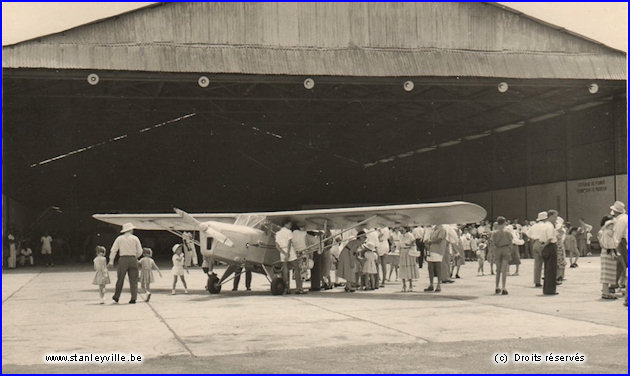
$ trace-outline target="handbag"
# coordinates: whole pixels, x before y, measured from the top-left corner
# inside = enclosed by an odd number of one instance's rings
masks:
[[[421,256],[420,252],[416,249],[411,249],[408,253],[409,256],[414,257],[419,257]]]

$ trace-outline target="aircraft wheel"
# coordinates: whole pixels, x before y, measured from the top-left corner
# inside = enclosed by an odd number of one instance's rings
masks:
[[[217,275],[216,274],[212,274],[208,276],[207,287],[210,294],[216,294],[220,293],[222,287],[219,283],[219,279]]]
[[[279,278],[274,278],[271,283],[271,291],[272,295],[281,295],[285,292],[286,285],[283,279]]]

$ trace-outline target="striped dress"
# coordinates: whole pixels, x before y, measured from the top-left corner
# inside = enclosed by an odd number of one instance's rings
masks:
[[[605,284],[617,284],[617,279],[616,271],[617,269],[617,257],[614,248],[613,232],[612,230],[614,226],[614,221],[610,220],[605,223],[605,224],[598,235],[599,241],[602,248],[600,256],[601,268],[600,283]]]
[[[617,264],[617,257],[614,250],[606,250],[602,249],[600,257],[601,265],[600,283],[605,284],[616,284],[617,282],[616,278]]]

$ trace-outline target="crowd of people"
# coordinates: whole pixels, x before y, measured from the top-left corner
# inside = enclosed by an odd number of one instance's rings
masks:
[[[488,263],[489,274],[494,275],[494,294],[508,296],[507,275],[518,275],[521,259],[534,258],[532,281],[533,286],[540,287],[545,295],[558,294],[557,288],[565,279],[565,268],[579,268],[579,258],[591,254],[592,227],[581,218],[575,226],[565,221],[553,210],[539,212],[535,221],[509,220],[501,216],[492,221],[486,220],[473,224],[444,224],[432,226],[367,228],[353,228],[342,231],[313,232],[287,221],[275,235],[276,247],[280,254],[285,293],[291,293],[291,283],[295,284],[294,294],[306,294],[303,283],[311,278],[310,271],[317,261],[323,289],[343,287],[346,292],[373,290],[384,287],[386,282],[401,281],[401,292],[412,292],[420,277],[420,269],[426,267],[429,282],[423,290],[427,293],[440,293],[444,284],[454,283],[460,276],[460,268],[467,262],[475,262],[478,276],[486,275]],[[139,283],[146,301],[151,297],[150,285],[154,280],[153,271],[161,272],[152,258],[152,249],[141,246],[140,240],[133,234],[134,226],[127,222],[111,247],[108,264],[104,247],[96,246],[94,285],[99,287],[100,302],[104,303],[106,285],[110,283],[107,266],[113,267],[114,259],[118,254],[117,280],[113,300],[118,303],[126,274],[129,278],[131,290],[130,303],[136,303]],[[597,239],[600,247],[602,299],[617,299],[617,289],[625,294],[627,263],[627,217],[624,204],[618,201],[610,207],[610,212],[602,220]],[[189,268],[198,264],[193,234],[185,232],[181,242],[172,247],[172,294],[176,294],[178,280],[183,285],[184,293],[189,293],[185,276]],[[34,265],[33,252],[30,241],[20,241],[10,232],[7,237],[8,253],[7,266],[12,269],[18,265]],[[52,251],[54,239],[45,232],[40,239],[39,251],[45,264],[53,267]],[[251,290],[251,270],[235,270],[234,290],[238,289],[241,272],[246,273],[246,289]],[[203,256],[203,271],[208,274],[210,260]]]
[[[23,230],[14,225],[9,225],[4,238],[3,256],[3,266],[9,269],[14,269],[20,267],[28,267],[37,265],[51,267],[60,264],[90,261],[85,250],[89,249],[89,254],[91,257],[95,245],[88,244],[89,237],[86,238],[80,231],[56,231],[55,233],[47,231]]]
[[[514,270],[510,275],[519,275],[519,266],[523,258],[534,258],[533,286],[541,288],[544,295],[558,295],[557,287],[565,281],[565,267],[578,268],[579,257],[591,255],[592,227],[581,218],[575,226],[561,218],[556,210],[539,212],[535,221],[511,221],[501,216],[492,221],[461,225],[447,224],[424,227],[410,227],[350,229],[339,234],[322,234],[322,238],[332,238],[331,243],[323,248],[331,251],[322,253],[325,258],[322,281],[326,289],[343,285],[345,292],[377,289],[384,286],[384,281],[391,281],[392,274],[402,282],[401,292],[414,291],[414,281],[419,280],[419,271],[426,262],[429,282],[424,292],[441,293],[443,284],[453,283],[460,278],[459,269],[468,261],[477,262],[477,275],[486,275],[485,263],[489,264],[490,274],[495,276],[495,294],[508,295],[507,278],[513,265]],[[623,202],[616,202],[610,209],[610,213],[602,222],[602,229],[597,236],[602,249],[601,260],[602,299],[616,299],[615,290],[621,288],[625,295],[627,255],[627,219]],[[291,231],[292,223],[287,221],[276,237],[277,246],[283,260],[287,260],[285,272],[286,293],[290,293],[290,282],[295,279],[297,287],[296,293],[303,294],[302,278],[296,277],[305,273],[300,267],[299,258],[304,246],[299,242],[291,242],[300,230]],[[335,271],[335,283],[330,280],[331,271]],[[289,278],[289,270],[294,270],[294,278]]]
[[[14,269],[20,266],[34,266],[36,254],[33,250],[34,247],[30,238],[22,236],[21,233],[13,228],[9,228],[5,241],[8,251],[8,255],[6,259],[6,265],[8,269]],[[41,258],[44,265],[52,267],[54,263],[52,255],[53,243],[53,237],[47,232],[42,234],[38,250],[40,250]]]

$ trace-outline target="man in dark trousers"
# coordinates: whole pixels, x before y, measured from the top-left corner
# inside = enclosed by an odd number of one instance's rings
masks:
[[[544,265],[544,271],[543,294],[548,295],[556,295],[557,262],[557,235],[555,227],[555,223],[559,213],[554,209],[548,211],[548,217],[544,224],[543,231],[543,237],[541,240],[544,244],[542,254]]]
[[[113,267],[116,254],[119,253],[119,259],[117,273],[117,279],[115,292],[112,298],[116,303],[118,303],[122,290],[125,277],[128,273],[129,277],[131,296],[130,304],[136,304],[139,271],[138,268],[138,257],[142,256],[143,250],[140,241],[133,233],[134,227],[132,223],[125,223],[122,228],[121,233],[114,242],[110,251],[109,266]]]
[[[235,276],[233,282],[233,287],[232,291],[238,291],[238,287],[240,282],[242,271],[243,273],[243,269],[244,268],[240,267],[235,270]],[[247,269],[245,269],[245,286],[247,291],[251,291],[252,271]]]

